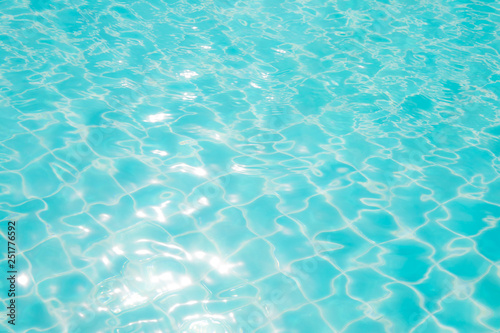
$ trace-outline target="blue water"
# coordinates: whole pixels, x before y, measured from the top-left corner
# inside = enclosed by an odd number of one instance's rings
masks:
[[[16,0],[0,2],[0,168],[1,266],[0,287],[2,332],[144,333],[334,332],[353,333],[402,332],[500,332],[500,3],[492,1],[373,1],[229,0],[67,1]],[[7,286],[7,220],[17,220],[17,316],[15,328],[6,322]]]

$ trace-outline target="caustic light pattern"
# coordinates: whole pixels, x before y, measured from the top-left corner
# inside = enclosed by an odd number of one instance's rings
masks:
[[[178,0],[116,1],[111,0],[9,1],[0,3],[0,218],[17,221],[17,318],[15,329],[2,318],[2,332],[232,332],[345,332],[415,332],[479,333],[500,331],[500,118],[500,4],[493,1],[436,1]],[[7,247],[0,246],[2,271],[7,265]],[[8,290],[8,279],[0,278],[0,290]],[[2,312],[8,304],[7,294],[1,293]]]

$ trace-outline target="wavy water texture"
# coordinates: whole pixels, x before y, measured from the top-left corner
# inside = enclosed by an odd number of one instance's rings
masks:
[[[231,1],[226,0],[68,1],[15,0],[0,2],[0,202],[1,218],[18,220],[18,320],[15,332],[316,332],[415,332],[498,332],[500,328],[500,113],[500,4],[493,1],[327,1],[277,0]],[[0,290],[6,290],[8,280],[1,278]],[[3,331],[14,332],[2,319]],[[8,300],[2,292],[2,312]]]

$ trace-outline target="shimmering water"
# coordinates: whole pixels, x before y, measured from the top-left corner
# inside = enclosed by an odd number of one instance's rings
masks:
[[[500,328],[500,120],[500,4],[493,1],[380,1],[226,0],[70,1],[13,0],[0,3],[0,206],[4,239],[7,220],[18,220],[18,311],[15,329],[2,318],[2,332],[260,332],[370,332],[498,332]],[[7,282],[0,276],[2,307],[5,311]],[[6,246],[0,245],[2,273],[6,270]]]

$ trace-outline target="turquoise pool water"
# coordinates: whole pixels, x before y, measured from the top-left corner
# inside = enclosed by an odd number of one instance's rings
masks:
[[[288,332],[396,332],[498,332],[500,328],[500,112],[500,4],[493,1],[324,1],[282,0],[230,1],[226,0],[60,1],[23,0],[0,3],[0,162],[1,266],[2,332],[104,332],[191,333]],[[16,326],[7,323],[7,220],[17,220]]]

